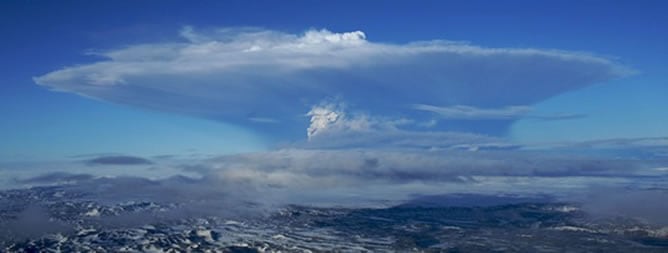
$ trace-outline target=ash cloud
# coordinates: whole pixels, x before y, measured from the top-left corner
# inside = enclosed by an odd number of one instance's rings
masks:
[[[271,129],[275,134],[294,133],[306,121],[298,116],[309,110],[309,107],[330,96],[340,96],[348,102],[377,115],[419,115],[409,105],[419,104],[449,107],[466,104],[467,108],[492,108],[482,116],[497,118],[500,112],[505,120],[497,120],[497,129],[503,129],[525,113],[525,107],[511,107],[517,105],[528,106],[563,93],[633,74],[633,70],[611,59],[586,53],[549,49],[519,48],[490,48],[466,43],[438,40],[415,41],[403,44],[393,44],[373,40],[373,35],[358,31],[337,33],[326,30],[310,30],[297,34],[264,29],[225,28],[202,30],[186,27],[181,32],[181,38],[170,41],[127,46],[112,50],[93,52],[106,60],[62,68],[34,78],[37,84],[54,90],[69,92],[112,102],[224,121],[262,130]],[[447,125],[438,125],[439,130],[450,130]],[[422,115],[421,120],[428,120],[433,115]]]

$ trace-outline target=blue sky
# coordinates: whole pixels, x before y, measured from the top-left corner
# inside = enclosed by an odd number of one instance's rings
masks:
[[[668,135],[668,74],[666,67],[668,35],[664,30],[668,22],[665,12],[668,6],[664,1],[471,1],[451,2],[447,1],[403,2],[382,1],[292,2],[204,1],[195,3],[183,1],[125,1],[103,2],[77,1],[5,1],[0,4],[0,30],[3,35],[0,57],[0,161],[51,159],[90,153],[125,153],[140,155],[153,155],[192,152],[219,154],[262,150],[287,143],[307,142],[307,129],[315,120],[334,115],[344,121],[320,122],[339,130],[388,129],[406,131],[412,136],[434,132],[463,132],[520,143],[579,141],[615,138],[660,137]],[[268,81],[322,83],[327,87],[300,98],[293,97],[300,91],[278,89],[256,94],[254,89],[222,90],[215,86],[219,76],[190,76],[178,74],[172,79],[157,79],[154,72],[143,72],[129,79],[130,85],[103,91],[90,91],[77,75],[90,75],[83,70],[65,78],[43,78],[41,87],[32,80],[69,67],[92,66],[97,62],[106,61],[104,52],[123,52],[135,45],[144,44],[157,48],[179,42],[190,46],[217,40],[232,39],[245,46],[246,27],[255,27],[253,31],[269,32],[270,45],[293,45],[285,36],[302,36],[312,30],[316,39],[347,34],[375,46],[391,45],[386,50],[427,50],[427,46],[412,48],[410,43],[437,40],[467,42],[466,46],[436,45],[438,50],[461,50],[488,53],[487,49],[515,50],[532,49],[538,52],[512,51],[492,59],[464,58],[475,69],[490,61],[490,66],[507,66],[512,75],[497,71],[463,73],[450,82],[477,83],[476,89],[454,85],[438,90],[440,78],[430,76],[440,65],[452,63],[426,57],[407,58],[421,74],[419,83],[435,82],[431,87],[410,89],[412,77],[394,78],[396,89],[385,90],[363,85],[356,77],[374,73],[397,73],[391,69],[368,67],[370,72],[342,71],[343,75],[324,73],[305,76],[284,76],[271,71],[243,69],[222,80],[264,84]],[[529,79],[546,83],[522,84],[521,88],[539,86],[534,93],[504,94],[505,82],[521,82],[534,73],[542,74]],[[508,80],[490,80],[498,94],[487,94],[484,77],[469,78],[480,73]],[[154,84],[167,83],[175,95],[165,96],[151,92]],[[182,83],[189,80],[195,85],[202,88],[186,97],[178,94],[182,91],[193,91]],[[532,94],[565,84],[562,91],[536,96]],[[437,111],[414,110],[415,104],[440,107]],[[231,37],[216,37],[222,28],[233,30]],[[380,58],[376,47],[361,52]],[[357,58],[341,58],[345,64],[358,64]],[[281,107],[294,98],[301,101],[299,105]],[[277,59],[271,54],[258,56],[261,61]],[[115,67],[125,67],[127,58],[122,58]],[[355,37],[354,31],[363,31],[364,37]],[[313,50],[336,50],[329,46]],[[66,92],[55,92],[49,89],[60,88]],[[561,62],[564,56],[574,62]],[[92,69],[104,75],[105,69]],[[209,37],[202,42],[196,36]],[[439,122],[429,128],[433,119]]]

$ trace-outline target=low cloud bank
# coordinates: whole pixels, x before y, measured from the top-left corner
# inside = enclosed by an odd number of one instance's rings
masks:
[[[91,172],[76,174],[52,172],[16,181],[28,185],[62,185],[66,190],[80,193],[87,198],[110,203],[129,201],[148,201],[162,203],[179,203],[184,207],[168,217],[200,215],[234,215],[250,213],[259,213],[289,204],[325,206],[370,207],[385,207],[403,203],[419,196],[434,196],[458,194],[478,194],[494,196],[514,196],[520,199],[538,195],[550,196],[555,199],[585,203],[600,208],[585,207],[593,213],[602,214],[612,213],[641,217],[652,222],[663,222],[655,209],[668,212],[668,207],[660,205],[641,205],[642,201],[662,201],[666,189],[661,187],[668,178],[668,159],[655,151],[664,149],[664,138],[649,138],[634,140],[612,140],[566,145],[555,148],[505,147],[497,138],[474,135],[455,134],[461,138],[439,148],[425,148],[431,145],[414,145],[429,139],[405,138],[413,145],[363,146],[345,145],[326,148],[316,145],[318,140],[333,141],[331,134],[351,134],[359,131],[335,127],[313,136],[310,146],[296,146],[261,152],[227,155],[210,158],[199,158],[172,156],[151,158],[156,162],[151,168],[152,176],[176,171],[179,175],[161,179],[151,179],[134,176],[111,176],[96,175],[93,167],[85,167]],[[589,195],[596,195],[596,201],[586,200]],[[616,207],[620,203],[628,203],[628,208]],[[368,129],[381,129],[377,124]],[[483,202],[496,200],[480,198]],[[139,219],[128,217],[128,222]],[[478,143],[470,141],[479,139]]]

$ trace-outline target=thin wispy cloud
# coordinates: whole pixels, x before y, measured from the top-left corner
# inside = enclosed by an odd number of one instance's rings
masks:
[[[493,109],[479,108],[471,106],[459,105],[442,107],[422,104],[417,104],[412,107],[417,110],[432,112],[436,114],[441,118],[446,119],[466,119],[470,120],[485,119],[516,119],[527,115],[531,110],[531,108],[527,106],[511,106]]]
[[[432,112],[437,115],[437,118],[451,120],[514,120],[524,118],[542,120],[560,120],[575,119],[587,116],[583,114],[566,113],[552,114],[539,114],[533,113],[532,107],[528,106],[509,106],[498,108],[482,108],[464,105],[444,106],[437,106],[421,104],[417,104],[412,106],[416,110]]]

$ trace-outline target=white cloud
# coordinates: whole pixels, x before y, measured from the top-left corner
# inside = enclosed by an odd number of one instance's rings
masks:
[[[107,58],[102,61],[63,68],[34,78],[36,83],[56,90],[69,92],[113,102],[198,116],[251,126],[261,125],[266,122],[257,118],[268,118],[285,125],[295,124],[297,129],[302,129],[303,119],[299,116],[308,111],[310,106],[327,97],[342,97],[347,102],[376,115],[392,115],[411,114],[412,109],[402,106],[408,104],[442,105],[463,104],[481,108],[500,108],[519,104],[529,105],[564,92],[630,74],[631,70],[609,59],[584,53],[524,48],[487,48],[468,44],[436,40],[397,44],[373,42],[362,32],[335,33],[325,30],[309,30],[302,34],[293,34],[254,28],[232,28],[211,30],[200,32],[187,26],[181,32],[182,40],[135,45],[93,53]],[[519,114],[527,108],[509,107],[510,113]]]

